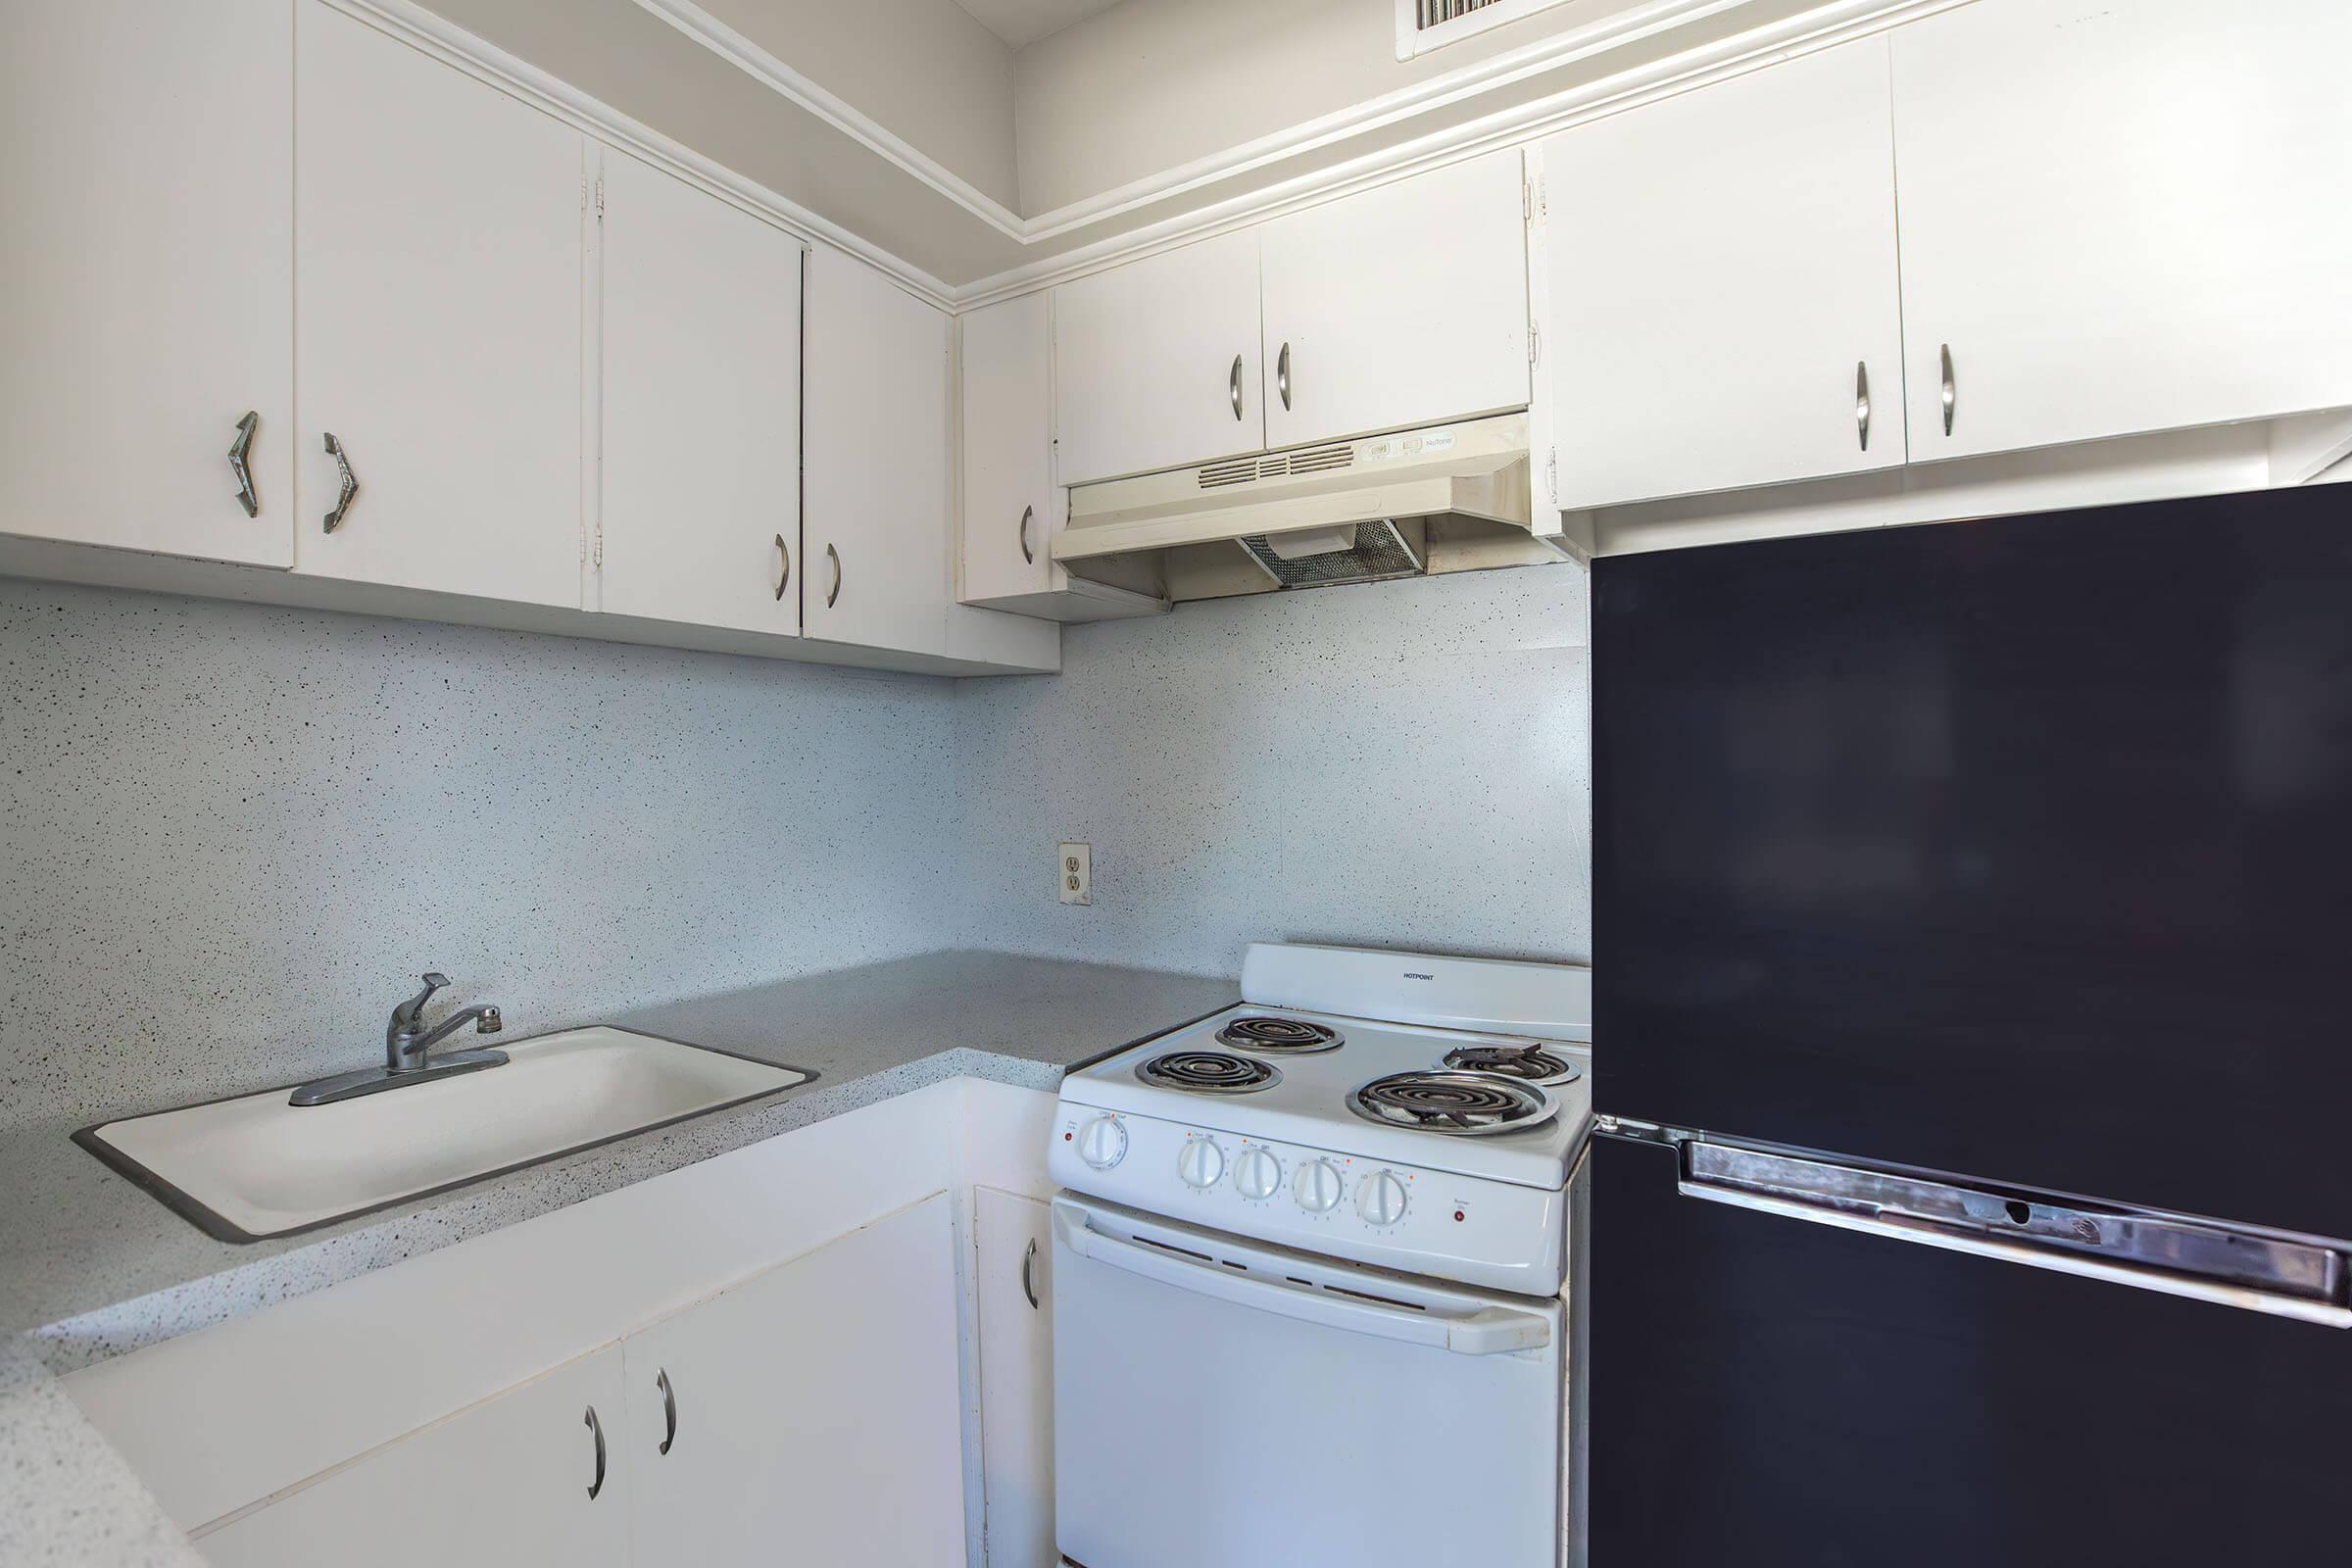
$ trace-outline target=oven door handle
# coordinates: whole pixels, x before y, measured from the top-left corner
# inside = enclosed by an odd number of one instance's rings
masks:
[[[1486,1355],[1541,1348],[1550,1341],[1550,1323],[1541,1315],[1494,1305],[1462,1312],[1391,1305],[1325,1288],[1276,1284],[1214,1264],[1199,1265],[1178,1254],[1105,1235],[1089,1226],[1082,1211],[1057,1203],[1053,1210],[1057,1241],[1070,1252],[1168,1286],[1309,1323],[1467,1355]]]

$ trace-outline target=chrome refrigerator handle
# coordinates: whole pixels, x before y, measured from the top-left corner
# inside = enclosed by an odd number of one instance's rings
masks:
[[[1889,1165],[1881,1165],[1606,1114],[1595,1119],[1598,1136],[1666,1148],[1677,1156],[1680,1194],[1773,1214],[2339,1328],[2352,1327],[2352,1243]]]

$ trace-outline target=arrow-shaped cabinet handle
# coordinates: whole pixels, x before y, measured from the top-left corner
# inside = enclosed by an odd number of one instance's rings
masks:
[[[343,446],[331,431],[324,434],[324,449],[337,462],[339,472],[338,501],[323,518],[324,531],[331,534],[342,524],[350,507],[361,490],[354,474]]]
[[[232,472],[238,483],[237,499],[249,518],[258,516],[258,494],[249,466],[249,457],[259,421],[258,411],[249,411],[235,423],[237,433],[227,454]]]

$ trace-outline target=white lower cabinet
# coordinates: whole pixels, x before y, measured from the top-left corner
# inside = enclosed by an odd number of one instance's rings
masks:
[[[964,1531],[954,1251],[949,1200],[942,1193],[731,1289],[623,1342],[629,1409],[626,1441],[636,1485],[630,1529],[636,1563],[738,1565],[770,1562],[933,1568],[961,1558]]]
[[[617,1568],[628,1562],[632,1455],[623,1440],[622,1349],[614,1346],[563,1366],[389,1445],[316,1482],[200,1537],[197,1549],[216,1568],[415,1568],[479,1564],[489,1568]]]
[[[983,1185],[973,1191],[981,1397],[986,1548],[989,1568],[1048,1568],[1054,1563],[1051,1241],[1049,1204]]]

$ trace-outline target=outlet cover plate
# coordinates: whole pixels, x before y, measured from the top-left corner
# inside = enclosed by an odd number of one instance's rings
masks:
[[[1065,905],[1091,905],[1091,847],[1084,843],[1063,843],[1058,846],[1056,879],[1059,902]]]

